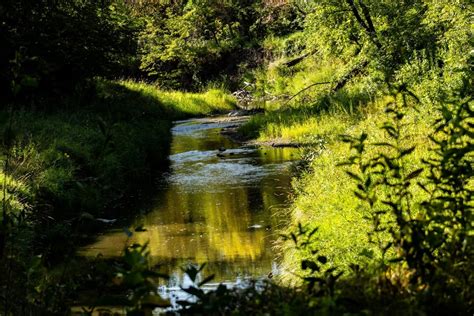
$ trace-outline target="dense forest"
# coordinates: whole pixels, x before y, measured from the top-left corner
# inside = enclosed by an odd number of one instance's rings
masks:
[[[83,315],[92,315],[96,306],[126,305],[126,315],[150,315],[153,309],[171,304],[157,293],[157,281],[168,278],[151,264],[147,242],[126,248],[121,258],[87,260],[77,255],[78,247],[91,241],[104,230],[103,218],[134,218],[130,208],[146,201],[155,182],[167,173],[174,121],[240,110],[252,116],[231,137],[247,144],[300,148],[302,159],[295,164],[290,207],[285,211],[287,222],[278,229],[279,240],[275,247],[281,255],[282,275],[252,281],[248,287],[203,289],[212,278],[197,279],[203,267],[189,266],[185,271],[194,284],[183,290],[196,298],[167,313],[211,315],[246,314],[278,315],[345,314],[473,315],[474,311],[474,198],[474,4],[469,0],[247,0],[157,0],[153,1],[111,0],[3,0],[0,4],[0,124],[1,132],[0,287],[0,315],[69,315],[74,304],[84,304]],[[101,294],[85,299],[80,293],[93,287]]]

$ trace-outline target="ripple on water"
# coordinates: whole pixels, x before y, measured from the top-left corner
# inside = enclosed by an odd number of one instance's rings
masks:
[[[193,137],[199,136],[199,131],[205,131],[211,129],[223,128],[228,127],[235,124],[235,122],[207,122],[203,124],[196,124],[196,122],[190,122],[188,123],[180,123],[172,128],[172,132],[174,136],[187,135],[191,135],[191,133]]]
[[[273,174],[279,170],[283,170],[289,166],[289,163],[272,164],[262,165],[256,165],[242,162],[242,159],[235,162],[218,162],[210,164],[199,163],[190,165],[186,167],[181,166],[179,173],[173,173],[169,179],[169,183],[180,187],[181,190],[190,191],[203,190],[210,191],[208,190],[219,191],[224,190],[229,186],[247,186],[258,185],[263,178]]]
[[[218,161],[219,157],[216,155],[220,152],[217,150],[204,151],[196,150],[192,150],[171,155],[170,160],[174,167],[178,167],[182,164],[193,163],[201,161],[205,162],[206,161],[210,162],[210,161],[214,160]],[[256,152],[256,149],[244,149],[238,148],[236,149],[230,149],[226,150],[223,154],[227,158],[233,159],[234,158],[241,158],[240,155],[247,155]],[[243,158],[249,159],[245,157]]]
[[[169,158],[173,165],[178,165],[186,163],[191,163],[198,162],[204,160],[208,160],[214,158],[216,158],[216,150],[207,151],[191,150],[193,151],[188,151],[172,155]]]
[[[156,201],[149,213],[139,218],[134,225],[145,225],[147,231],[133,234],[136,239],[131,240],[121,231],[111,231],[101,236],[97,242],[88,246],[83,253],[88,256],[96,257],[100,251],[107,257],[121,256],[124,245],[133,242],[149,242],[153,263],[161,263],[162,272],[176,278],[176,282],[165,282],[163,290],[179,298],[183,293],[179,286],[187,283],[180,268],[189,261],[199,263],[208,262],[207,272],[216,274],[216,282],[226,281],[231,287],[239,284],[237,276],[258,278],[267,275],[270,270],[275,274],[272,267],[276,257],[271,247],[274,240],[273,228],[278,227],[286,220],[282,212],[274,211],[286,204],[288,191],[291,187],[289,166],[296,155],[292,155],[287,149],[267,148],[244,148],[221,135],[219,128],[237,124],[237,122],[222,122],[228,118],[218,118],[219,123],[210,118],[177,122],[174,128],[170,159],[171,165],[156,197]]]

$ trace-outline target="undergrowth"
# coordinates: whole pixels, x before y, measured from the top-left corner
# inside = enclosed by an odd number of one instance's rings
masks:
[[[217,89],[201,93],[164,92],[144,83],[125,81],[116,82],[98,81],[96,85],[96,95],[80,108],[52,112],[32,111],[14,111],[10,118],[8,113],[2,113],[2,126],[12,125],[12,161],[10,174],[13,178],[9,185],[13,189],[26,187],[30,197],[17,195],[16,203],[22,201],[29,205],[36,203],[43,211],[56,219],[76,217],[85,212],[96,215],[115,209],[137,191],[141,189],[140,183],[145,180],[151,183],[156,170],[165,168],[171,134],[170,129],[173,120],[221,112],[232,109],[234,105],[232,98]]]

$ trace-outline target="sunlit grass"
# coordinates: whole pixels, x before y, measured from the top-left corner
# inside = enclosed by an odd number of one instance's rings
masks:
[[[346,168],[339,166],[340,162],[346,161],[351,154],[349,146],[338,139],[341,134],[356,136],[366,132],[369,136],[369,143],[383,142],[388,140],[384,132],[379,128],[387,118],[383,110],[388,100],[383,98],[376,102],[368,105],[360,115],[359,119],[347,114],[331,115],[327,114],[314,118],[310,118],[300,126],[308,126],[305,132],[311,135],[321,135],[326,142],[323,152],[311,162],[310,167],[295,183],[296,196],[291,209],[290,227],[294,227],[299,223],[308,224],[312,227],[318,227],[318,239],[314,245],[323,253],[329,256],[333,265],[346,268],[352,263],[366,262],[370,259],[361,254],[367,250],[374,253],[373,261],[380,255],[376,248],[368,242],[368,232],[372,229],[370,221],[365,218],[369,211],[353,194],[355,187],[352,180],[345,172]],[[430,156],[429,148],[431,144],[427,136],[433,132],[431,124],[435,118],[426,110],[407,109],[406,127],[404,131],[406,139],[402,142],[406,146],[416,146],[416,150],[406,162],[408,170],[414,170],[422,166],[421,159]],[[287,271],[297,271],[299,267],[296,263],[301,261],[301,257],[290,248],[285,248],[284,266]],[[419,202],[426,198],[424,191],[417,186],[412,186],[411,191],[414,197],[414,206],[415,212]],[[369,146],[366,153],[367,157],[373,157],[381,149]],[[287,129],[298,134],[298,129]],[[281,129],[282,136],[287,128]],[[382,196],[388,192],[378,192]],[[285,275],[291,278],[291,273]]]
[[[369,211],[352,193],[355,188],[351,179],[339,164],[347,160],[351,153],[349,146],[340,140],[340,135],[359,136],[362,132],[369,135],[369,143],[377,143],[388,141],[387,135],[380,128],[387,119],[385,109],[388,103],[393,100],[368,81],[354,81],[335,93],[329,93],[330,85],[318,85],[303,92],[289,101],[289,97],[293,96],[306,87],[317,82],[331,82],[336,79],[342,65],[336,60],[326,62],[317,61],[317,57],[307,60],[292,69],[281,67],[288,58],[284,57],[270,64],[267,70],[259,76],[265,78],[267,93],[282,97],[266,103],[266,113],[254,117],[240,129],[241,133],[262,142],[277,141],[292,142],[308,146],[317,145],[313,153],[319,152],[309,164],[309,168],[294,181],[294,200],[289,212],[289,227],[282,232],[287,233],[300,223],[319,228],[317,240],[313,245],[322,253],[328,256],[332,265],[347,268],[352,263],[361,263],[377,259],[381,254],[368,240],[368,232],[372,230],[371,223],[366,217]],[[403,145],[417,147],[406,163],[407,170],[414,170],[422,166],[422,160],[430,155],[429,149],[432,144],[428,137],[433,131],[432,124],[435,119],[432,108],[419,106],[416,110],[411,103],[406,112]],[[291,248],[291,242],[282,246],[284,275],[286,279],[297,280],[293,276],[299,273],[302,256]],[[426,197],[424,191],[417,186],[412,186],[411,191],[414,197],[414,208],[416,213],[417,204]],[[368,157],[373,157],[381,150],[370,145],[366,153]],[[372,253],[374,258],[370,259],[362,254]],[[382,196],[389,192],[377,192]]]
[[[200,93],[193,93],[174,91],[163,91],[152,85],[141,82],[126,80],[124,81],[120,81],[119,84],[132,91],[138,92],[143,95],[153,98],[164,106],[169,112],[179,113],[180,116],[184,115],[191,116],[198,116],[207,115],[212,113],[228,111],[235,108],[236,102],[234,98],[230,94],[218,89],[213,89]]]
[[[17,212],[25,210],[28,206],[25,200],[25,198],[30,196],[31,192],[26,183],[25,179],[16,179],[11,176],[5,176],[2,169],[0,172],[0,200],[1,208],[3,209],[5,203],[5,206],[9,212],[17,213]]]
[[[235,102],[231,95],[222,90],[213,89],[200,93],[168,92],[158,90],[155,86],[141,82],[127,81],[117,82],[99,79],[96,83],[96,94],[92,100],[73,111],[58,111],[49,113],[18,111],[13,118],[13,125],[17,132],[15,142],[18,146],[12,151],[8,180],[7,201],[13,210],[24,210],[29,203],[51,203],[50,199],[57,203],[54,206],[61,215],[68,212],[75,216],[82,210],[95,214],[101,211],[109,200],[113,200],[125,192],[141,189],[141,183],[150,177],[153,170],[157,169],[167,159],[171,138],[172,121],[228,111],[234,108]],[[7,123],[7,113],[0,112],[1,125]],[[0,172],[0,186],[4,181],[4,177]],[[0,162],[3,166],[5,157],[1,157]],[[4,194],[0,192],[0,202]],[[39,198],[47,197],[45,202]]]

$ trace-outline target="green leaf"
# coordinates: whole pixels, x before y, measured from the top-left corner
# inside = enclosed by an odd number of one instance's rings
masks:
[[[397,131],[393,126],[386,124],[383,127],[382,125],[382,129],[386,130],[386,131],[390,136],[394,138],[398,138],[399,135]]]
[[[356,191],[354,191],[354,195],[359,199],[364,201],[367,200],[367,197]]]
[[[325,271],[326,276],[327,275],[328,275],[337,270],[337,269],[336,267],[333,267],[328,269]]]
[[[365,248],[358,254],[365,257],[369,259],[373,259],[374,257],[374,251],[372,250],[370,250],[366,248]]]
[[[295,234],[294,233],[290,233],[290,235],[295,244],[297,244],[297,238]]]
[[[394,258],[389,260],[390,263],[396,263],[404,261],[404,258],[400,257],[396,258]]]
[[[313,272],[316,271],[320,271],[320,267],[313,261],[309,260],[304,260],[301,262],[301,266],[303,270],[305,270],[309,269]]]
[[[319,229],[319,227],[314,228],[308,235],[308,238],[311,238]]]
[[[205,295],[204,291],[195,287],[191,287],[187,288],[182,288],[182,290],[189,294],[190,294],[199,298],[203,298]]]
[[[427,193],[429,194],[431,193],[424,184],[420,183],[417,183],[419,187]]]
[[[414,146],[412,147],[401,151],[399,155],[400,158],[406,156],[410,154],[414,151],[416,147]]]

